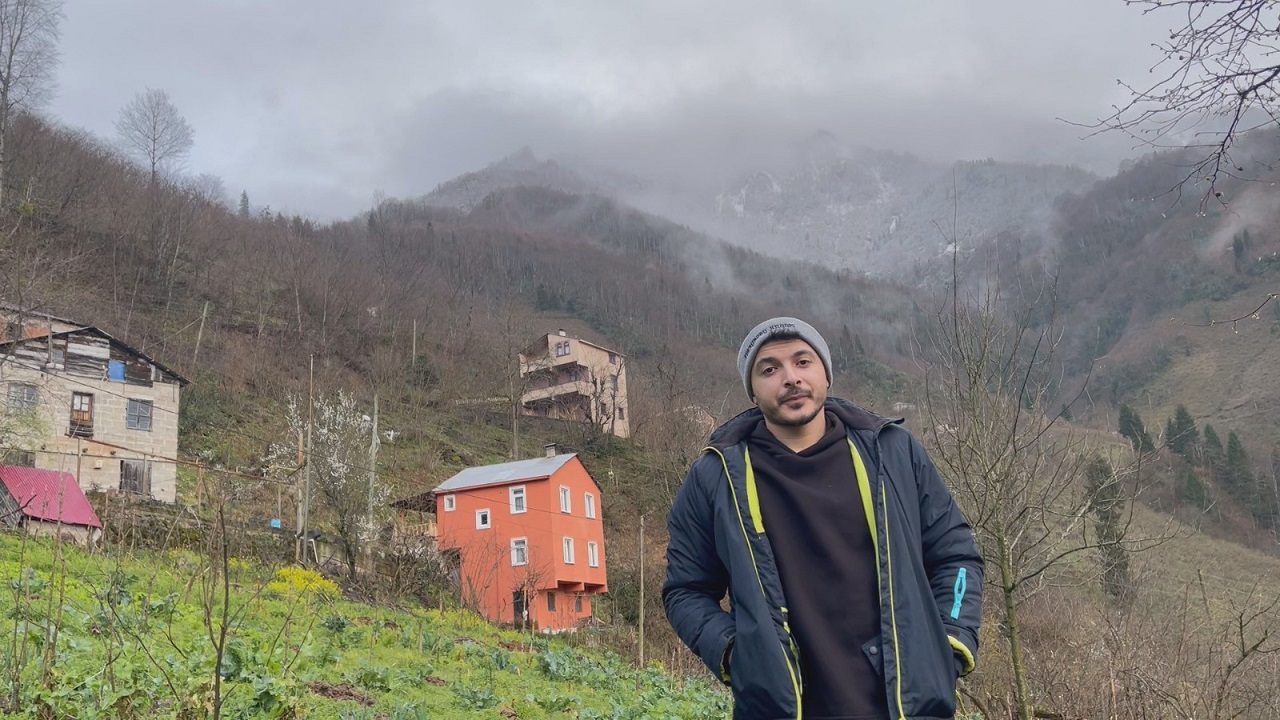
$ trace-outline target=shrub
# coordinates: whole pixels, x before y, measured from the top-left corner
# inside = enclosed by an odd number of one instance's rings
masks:
[[[267,585],[267,591],[273,594],[288,598],[295,598],[301,596],[312,596],[328,600],[337,600],[340,596],[340,591],[337,584],[315,571],[295,566],[291,566],[278,570],[273,581]]]

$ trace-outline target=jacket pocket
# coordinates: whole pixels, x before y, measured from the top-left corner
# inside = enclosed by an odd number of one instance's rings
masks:
[[[734,640],[729,675],[735,701],[735,717],[759,718],[797,718],[799,697],[794,694],[788,646],[781,641],[776,625],[771,622],[767,624],[744,623],[741,612],[738,617],[738,631]]]
[[[882,651],[880,638],[877,637],[863,644],[862,649],[863,654],[882,681],[884,678],[884,673]]]

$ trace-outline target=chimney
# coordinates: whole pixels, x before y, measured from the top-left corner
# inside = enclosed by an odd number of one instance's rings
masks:
[[[545,457],[550,458],[557,456],[557,445],[554,443],[549,443],[544,445]]]
[[[566,331],[563,329],[559,329],[557,334],[561,337],[567,337]]]

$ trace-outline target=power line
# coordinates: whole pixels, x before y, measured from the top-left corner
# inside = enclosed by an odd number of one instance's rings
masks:
[[[149,462],[160,464],[172,464],[176,466],[184,466],[260,482],[279,485],[291,486],[291,483],[272,479],[264,476],[251,475],[202,463],[157,455],[148,452],[100,441],[93,441],[94,443],[142,455]],[[33,450],[29,448],[11,447],[0,447],[0,451],[40,453],[50,455],[72,457],[101,457],[70,451],[62,451],[45,449]],[[293,475],[294,470],[287,475]]]

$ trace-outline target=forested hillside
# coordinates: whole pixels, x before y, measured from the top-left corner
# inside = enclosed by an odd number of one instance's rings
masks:
[[[545,441],[579,452],[603,488],[611,596],[600,608],[604,641],[634,658],[642,607],[650,655],[681,672],[701,672],[663,622],[657,590],[665,541],[662,519],[707,430],[676,419],[692,405],[722,420],[747,406],[731,357],[744,331],[762,318],[783,313],[812,318],[832,343],[838,392],[886,413],[899,412],[944,457],[967,426],[953,376],[937,375],[968,335],[947,346],[947,298],[734,247],[602,196],[524,185],[494,190],[463,209],[381,198],[357,217],[325,225],[242,202],[237,212],[213,182],[152,175],[83,134],[24,115],[12,128],[3,299],[35,315],[48,313],[96,324],[190,377],[182,410],[183,502],[205,513],[210,497],[196,498],[202,471],[238,470],[237,520],[250,524],[292,515],[294,478],[269,461],[297,443],[288,408],[307,393],[313,360],[316,395],[346,394],[365,413],[378,397],[382,427],[397,431],[374,467],[388,499],[426,490],[465,466],[539,454]],[[1221,703],[1242,703],[1257,717],[1272,717],[1274,589],[1280,567],[1267,544],[1272,529],[1262,505],[1271,418],[1271,320],[1203,327],[1207,320],[1247,316],[1271,281],[1269,192],[1261,185],[1240,186],[1241,201],[1224,208],[1162,205],[1168,173],[1159,158],[1150,158],[1091,189],[1059,200],[1052,232],[996,234],[988,254],[956,256],[961,305],[952,328],[1016,325],[1033,336],[1052,328],[1053,361],[1032,366],[1036,392],[1003,396],[1001,380],[1022,375],[980,366],[976,404],[1012,399],[1034,429],[1048,417],[1058,422],[1010,456],[1018,469],[1028,447],[1062,454],[1062,474],[1013,473],[1057,488],[1051,504],[1021,507],[961,469],[949,478],[977,504],[993,498],[1016,518],[1038,517],[1053,546],[1023,548],[1023,561],[1049,569],[990,587],[982,669],[963,685],[967,709],[997,718],[1013,708],[1007,690],[1021,672],[1036,707],[1071,717],[1180,708],[1192,715]],[[618,441],[581,426],[521,417],[512,407],[521,390],[516,354],[536,338],[559,329],[625,352],[632,375],[633,440]],[[994,562],[1001,535],[990,514],[967,507]],[[1091,484],[1083,460],[1103,456],[1118,481]],[[1008,617],[1016,617],[1026,656],[1014,663],[1007,640]],[[973,309],[974,289],[999,291],[997,303]],[[316,524],[334,528],[338,512],[320,507]],[[1155,626],[1169,642],[1144,651]],[[649,519],[646,544],[635,543],[641,517]],[[1008,356],[1014,364],[1029,362],[1025,347]],[[1063,663],[1060,658],[1085,656],[1100,663]],[[641,555],[650,574],[641,594]],[[1163,695],[1148,690],[1158,674]]]

